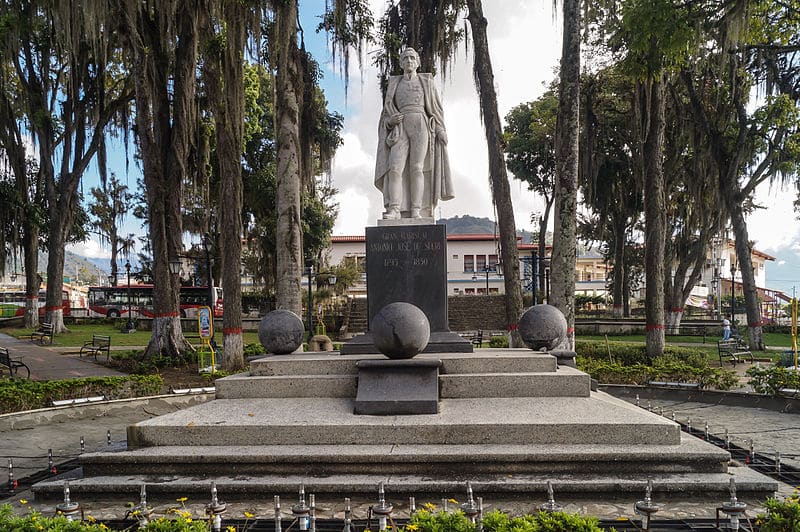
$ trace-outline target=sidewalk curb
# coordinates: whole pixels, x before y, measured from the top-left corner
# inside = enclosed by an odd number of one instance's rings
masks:
[[[142,409],[146,410],[150,406],[163,406],[167,405],[177,410],[209,401],[215,398],[215,393],[176,395],[172,394],[106,401],[95,403],[63,406],[3,414],[0,414],[0,433],[17,430],[29,429],[44,424],[83,420],[88,418],[112,416],[121,412]]]

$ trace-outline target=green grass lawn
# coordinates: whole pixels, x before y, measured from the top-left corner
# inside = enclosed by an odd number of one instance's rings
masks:
[[[87,341],[91,341],[93,334],[110,335],[112,348],[116,346],[146,346],[149,342],[151,335],[151,331],[139,330],[133,333],[123,333],[116,324],[108,323],[101,324],[74,324],[68,326],[69,332],[58,334],[53,340],[53,347],[80,347]],[[4,328],[0,331],[15,337],[24,336],[31,333],[31,329],[22,328]],[[258,336],[256,332],[244,332],[244,344],[258,343]],[[223,340],[221,332],[216,332],[214,337],[217,344],[221,345]],[[191,343],[199,343],[199,339],[192,339]],[[187,335],[197,334],[188,331]]]
[[[791,335],[778,333],[763,333],[765,344],[769,347],[779,347],[790,348],[792,344]],[[703,336],[666,336],[666,344],[683,344],[690,343],[703,345]],[[645,335],[641,334],[631,335],[608,335],[608,342],[624,342],[645,343]],[[603,335],[576,335],[577,339],[605,341],[606,337]],[[722,338],[715,336],[706,336],[705,341],[705,345],[710,346],[716,349],[716,342]]]

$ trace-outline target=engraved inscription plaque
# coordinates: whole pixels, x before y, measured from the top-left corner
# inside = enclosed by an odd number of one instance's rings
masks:
[[[414,304],[425,313],[430,323],[431,331],[449,331],[447,319],[447,279],[445,226],[441,225],[373,226],[366,228],[368,314],[369,322],[387,304],[400,301]]]

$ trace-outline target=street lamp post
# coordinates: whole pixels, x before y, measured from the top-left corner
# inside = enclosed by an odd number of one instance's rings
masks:
[[[131,295],[130,272],[131,266],[129,260],[126,261],[125,267],[127,276],[127,302],[128,310],[126,326],[126,331],[130,332],[136,329],[135,328],[131,316],[132,312],[131,299]]]
[[[209,248],[211,243],[211,238],[208,233],[204,233],[202,239],[202,243],[205,255],[207,274],[208,305],[212,310],[212,315],[215,307],[214,294],[214,285],[211,267],[211,261]]]
[[[550,260],[548,257],[545,261],[544,269],[545,281],[546,303],[549,304],[550,288]]]
[[[731,323],[733,327],[735,320],[735,280],[736,264],[732,262],[730,270],[731,276]]]
[[[313,313],[312,309],[313,305],[312,282],[313,276],[313,261],[309,259],[305,261],[306,269],[306,273],[308,277],[308,297],[307,312],[308,334],[308,340],[310,341],[313,335]]]
[[[531,265],[531,274],[532,280],[531,284],[532,290],[532,304],[535,305],[537,304],[537,295],[538,273],[538,256],[537,250],[532,250],[531,253],[532,262]]]

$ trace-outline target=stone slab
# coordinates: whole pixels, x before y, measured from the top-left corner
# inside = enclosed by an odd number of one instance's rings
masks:
[[[487,373],[444,375],[440,376],[441,394],[442,399],[457,398],[520,397],[589,397],[590,391],[591,379],[588,374],[569,367],[560,367],[558,372],[552,372],[498,373]]]
[[[368,324],[372,323],[373,318],[387,304],[400,301],[413,304],[423,311],[429,320],[431,332],[449,332],[447,312],[447,248],[445,226],[433,224],[371,227],[366,227],[366,264],[368,311]]]
[[[521,349],[487,348],[474,352],[464,353],[460,352],[446,353],[423,353],[416,356],[414,360],[437,359],[442,361],[440,373],[445,374],[482,373],[498,373],[556,372],[556,359],[548,354]],[[355,375],[357,371],[356,363],[361,360],[386,360],[385,356],[378,354],[369,354],[361,355],[332,353],[300,353],[287,356],[269,356],[253,360],[250,364],[250,376],[306,375]]]
[[[493,496],[518,494],[539,499],[546,493],[548,480],[552,482],[557,496],[584,496],[596,501],[600,497],[621,494],[640,498],[651,476],[644,474],[618,475],[576,475],[524,474],[509,476],[465,474],[457,477],[429,475],[336,475],[312,476],[291,474],[275,475],[238,475],[213,475],[221,499],[232,501],[254,497],[263,498],[278,494],[286,500],[295,500],[298,485],[304,484],[307,493],[331,494],[337,497],[364,495],[374,497],[379,483],[384,482],[388,500],[414,495],[418,500],[438,500],[442,497],[463,497],[465,481],[470,481],[476,494],[487,499]],[[198,497],[207,500],[211,478],[201,475],[132,475],[122,476],[104,476],[70,479],[70,488],[74,500],[87,499],[93,495],[110,496],[115,494],[126,500],[136,500],[142,483],[146,485],[148,498]],[[710,501],[727,501],[730,479],[735,477],[739,498],[754,497],[763,498],[774,493],[778,486],[776,482],[745,467],[736,467],[725,473],[692,474],[688,473],[663,474],[654,479],[654,493],[664,497],[676,498],[689,497]],[[33,489],[37,502],[63,498],[63,480],[55,479],[36,484]]]
[[[632,448],[622,445],[506,445],[502,444],[480,445],[306,445],[266,446],[198,446],[190,447],[170,446],[154,447],[118,452],[98,452],[81,455],[85,475],[123,474],[132,472],[152,474],[182,474],[205,473],[230,474],[234,472],[269,474],[289,471],[311,475],[355,473],[454,474],[514,474],[521,473],[616,474],[629,473],[726,472],[730,454],[684,433],[678,445],[655,445]]]
[[[440,360],[409,360],[366,360],[358,362],[358,384],[354,407],[354,414],[359,415],[384,416],[434,414],[439,413],[439,374]]]
[[[592,393],[590,397],[447,399],[440,401],[439,415],[358,416],[353,414],[353,400],[332,398],[254,399],[223,399],[142,422],[128,428],[128,444],[133,447],[152,445],[236,445],[245,442],[256,445],[290,445],[302,441],[308,444],[356,444],[364,442],[402,444],[480,444],[503,443],[547,444],[580,443],[646,445],[679,443],[680,437],[679,426],[673,422],[602,393]]]
[[[378,219],[376,225],[380,227],[383,226],[402,226],[425,225],[432,225],[436,223],[433,217],[421,217],[419,218],[410,218],[388,219]]]
[[[320,397],[343,398],[352,398],[356,396],[357,380],[356,375],[302,375],[280,376],[251,376],[244,374],[239,374],[215,380],[217,399],[267,398]]]

